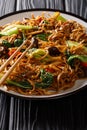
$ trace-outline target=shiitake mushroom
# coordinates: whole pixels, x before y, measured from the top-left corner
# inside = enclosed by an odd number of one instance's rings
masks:
[[[1,45],[0,48],[0,57],[6,57],[4,58],[8,57],[8,48],[4,46]]]
[[[56,56],[60,55],[60,52],[57,47],[53,46],[51,47],[49,47],[48,50],[50,56]]]

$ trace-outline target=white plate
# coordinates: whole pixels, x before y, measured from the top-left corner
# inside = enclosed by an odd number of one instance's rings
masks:
[[[2,87],[0,87],[0,89],[1,91],[11,95],[13,96],[24,97],[22,98],[33,99],[43,99],[58,98],[63,97],[67,95],[72,94],[72,93],[78,91],[76,90],[80,90],[80,89],[85,87],[87,84],[87,79],[82,79],[84,80],[80,80],[76,81],[75,85],[71,88],[60,92],[58,94],[46,96],[28,96],[17,93],[12,91],[8,91]],[[34,14],[36,16],[40,15],[42,12],[46,12],[50,14],[51,14],[55,13],[53,12],[58,10],[41,10],[34,9],[32,10],[27,10],[21,11],[14,13],[8,14],[4,16],[3,15],[0,19],[0,26],[8,23],[13,22],[11,21],[21,20],[26,17],[26,18],[31,17],[31,14]],[[67,19],[69,19],[74,20],[78,22],[87,28],[87,24],[86,21],[79,17],[80,16],[73,15],[69,13],[65,13],[61,12],[61,15],[65,17]]]

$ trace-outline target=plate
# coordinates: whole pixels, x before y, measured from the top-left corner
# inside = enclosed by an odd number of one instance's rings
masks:
[[[57,10],[51,10],[45,9],[47,10],[41,9],[35,9],[31,10],[26,10],[20,11],[13,13],[11,13],[1,17],[0,20],[0,26],[11,22],[15,20],[22,20],[24,16],[25,17],[31,17],[31,14],[34,14],[36,16],[40,15],[42,12],[46,12],[50,14],[52,14],[56,11],[59,11],[61,14],[63,16],[67,19],[75,20],[76,21],[83,25],[87,28],[87,25],[86,20],[85,20],[82,18],[73,14],[67,13]],[[77,80],[75,84],[72,88],[62,91],[61,91],[57,94],[51,95],[35,96],[37,95],[33,96],[35,95],[31,96],[24,95],[11,91],[7,91],[4,89],[2,88],[4,87],[0,87],[0,91],[3,92],[7,93],[5,94],[10,94],[11,96],[15,96],[24,98],[29,99],[46,99],[59,98],[64,97],[73,93],[77,91],[82,89],[83,88],[87,85],[87,79],[83,79],[81,80]]]

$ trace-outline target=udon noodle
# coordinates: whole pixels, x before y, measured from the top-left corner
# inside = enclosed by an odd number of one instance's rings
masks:
[[[16,55],[13,59],[4,70],[0,73],[0,77],[2,77],[8,70],[23,52],[30,44],[31,43],[33,43],[33,46],[26,54],[17,65],[3,84],[3,86],[6,85],[8,91],[10,90],[15,91],[22,94],[29,95],[47,95],[57,93],[61,90],[64,90],[74,86],[76,80],[83,78],[87,78],[87,71],[86,73],[87,67],[87,38],[86,29],[82,25],[77,22],[72,20],[68,20],[62,17],[60,13],[58,12],[57,12],[52,15],[43,13],[39,16],[35,17],[33,13],[30,18],[25,18],[24,17],[22,21],[13,21],[13,22],[0,27],[0,66],[8,59],[23,42],[27,38],[29,42],[25,45],[23,47]]]

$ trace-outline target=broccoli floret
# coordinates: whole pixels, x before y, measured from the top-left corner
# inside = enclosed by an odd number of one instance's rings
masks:
[[[51,73],[47,72],[43,69],[39,70],[41,71],[40,76],[40,77],[42,81],[43,82],[38,82],[34,85],[37,87],[46,88],[50,86],[52,84],[53,80],[53,75]]]

